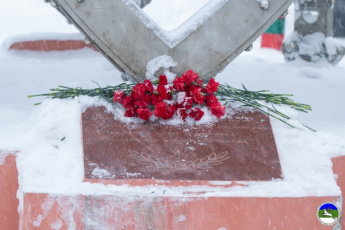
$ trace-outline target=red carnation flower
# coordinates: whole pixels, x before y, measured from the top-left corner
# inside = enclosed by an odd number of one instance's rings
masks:
[[[159,96],[154,94],[152,94],[150,98],[151,99],[151,103],[152,105],[156,105],[158,103],[162,101],[159,101]]]
[[[196,83],[201,86],[203,85],[203,79],[199,78],[195,80]]]
[[[167,90],[167,94],[166,99],[168,100],[172,100],[174,92],[173,87],[171,86],[169,86]]]
[[[211,94],[217,91],[219,84],[219,82],[216,82],[212,77],[209,82],[206,86],[206,88],[207,92]]]
[[[133,102],[134,103],[133,97],[131,96],[127,97],[125,97],[122,102],[123,107],[126,109],[133,107],[134,106]]]
[[[156,109],[155,107],[154,113],[156,117],[160,117],[165,120],[169,119],[174,115],[175,111],[175,107],[173,106],[167,106],[167,104],[163,102],[161,102],[156,104]]]
[[[189,70],[183,74],[182,77],[187,84],[189,84],[198,79],[199,78],[198,74],[193,72],[192,70]]]
[[[132,107],[131,107],[127,109],[124,115],[126,117],[134,117],[136,114],[136,108]]]
[[[206,104],[208,107],[212,107],[211,106],[219,103],[217,98],[214,94],[210,94],[206,96]]]
[[[175,107],[180,108],[192,109],[191,108],[193,104],[193,101],[191,97],[186,97],[186,93],[184,92],[179,92],[177,95],[177,100],[175,104]]]
[[[145,88],[144,84],[138,83],[137,85],[132,88],[132,94],[131,94],[135,100],[141,99],[145,94]]]
[[[158,103],[157,102],[155,106],[154,115],[157,117],[162,117],[165,113],[167,109],[167,107],[166,103],[162,102]]]
[[[148,121],[150,117],[152,114],[152,112],[148,109],[138,109],[137,111],[138,117],[146,121]]]
[[[160,75],[159,78],[159,85],[167,85],[168,84],[167,80],[166,75]]]
[[[186,96],[189,97],[193,96],[192,95],[192,91],[195,86],[187,84],[186,84],[184,88],[185,92],[186,92]]]
[[[121,90],[115,90],[114,93],[114,103],[115,103],[117,102],[121,104],[123,100],[126,96],[124,92]]]
[[[203,104],[205,100],[205,95],[204,97],[201,93],[201,88],[196,86],[192,86],[194,87],[191,87],[191,91],[190,91],[192,99],[193,99],[194,103],[199,104]]]
[[[185,97],[184,102],[183,100],[182,106],[187,109],[191,109],[193,104],[193,101],[191,97]]]
[[[176,109],[174,106],[168,106],[166,110],[166,111],[162,117],[163,121],[164,120],[170,119],[174,114]]]
[[[193,108],[189,115],[190,117],[196,119],[194,120],[198,121],[203,117],[204,113],[203,111],[198,108]]]
[[[225,115],[225,106],[222,106],[214,94],[218,90],[219,83],[212,78],[204,88],[202,85],[204,80],[199,78],[198,74],[190,70],[189,70],[180,77],[176,77],[173,82],[173,86],[168,85],[167,77],[164,75],[159,76],[159,80],[153,84],[160,83],[155,90],[155,88],[150,80],[146,80],[142,83],[139,83],[133,87],[130,95],[126,97],[125,93],[121,90],[115,90],[113,99],[115,103],[121,103],[126,110],[124,117],[132,117],[137,116],[141,119],[148,121],[153,114],[157,117],[166,120],[174,116],[175,112],[185,121],[188,116],[197,121],[201,120],[205,113],[199,108],[192,108],[194,104],[204,104],[206,101],[206,106],[210,107],[211,113],[219,118]],[[176,93],[177,100],[168,104],[162,101],[172,100]],[[156,106],[153,112],[148,108],[152,105]]]
[[[183,120],[184,121],[185,121],[189,114],[187,113],[187,109],[183,108],[179,108],[177,111],[177,113]]]
[[[181,77],[176,77],[174,81],[173,80],[173,85],[174,89],[176,89],[178,91],[184,91],[185,82],[183,78]]]
[[[145,90],[146,91],[151,93],[152,94],[154,90],[153,84],[152,84],[150,80],[145,80],[143,83]]]
[[[167,90],[164,85],[158,85],[157,89],[158,95],[159,93],[158,97],[159,95],[159,100],[160,102],[164,100],[167,96]]]
[[[223,106],[218,102],[217,104],[213,104],[211,107],[211,113],[219,118],[225,115],[225,106]]]
[[[137,100],[134,101],[134,106],[138,107],[139,108],[144,109],[148,108],[148,107],[150,104],[150,96],[146,94],[147,95],[144,95],[141,99]]]

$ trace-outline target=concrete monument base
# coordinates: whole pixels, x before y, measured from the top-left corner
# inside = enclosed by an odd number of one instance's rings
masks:
[[[334,226],[324,226],[316,219],[316,212],[320,204],[327,202],[335,202],[341,209],[342,196],[326,196],[288,197],[225,197],[213,196],[203,197],[201,193],[193,195],[189,194],[174,197],[164,195],[164,191],[157,192],[146,195],[107,194],[103,195],[97,194],[82,194],[26,193],[19,195],[22,203],[21,215],[18,214],[18,201],[16,197],[18,186],[18,177],[14,155],[8,155],[5,160],[4,164],[0,166],[1,187],[0,206],[1,227],[5,229],[43,230],[50,229],[100,229],[104,230],[111,229],[164,229],[196,229],[200,230],[219,229],[328,229],[334,229]],[[334,173],[338,175],[337,183],[343,193],[345,189],[345,157],[337,157],[332,160]],[[345,227],[345,222],[343,218],[337,226]],[[222,186],[217,186],[222,190]]]
[[[336,202],[340,197],[301,197],[279,198],[257,197],[210,197],[206,198],[194,197],[175,197],[153,196],[146,197],[110,195],[98,196],[89,196],[81,195],[75,196],[48,194],[29,194],[24,194],[24,209],[21,217],[23,221],[23,229],[63,229],[68,229],[139,230],[148,229],[171,230],[206,230],[241,229],[245,230],[252,229],[321,229],[333,229],[334,226],[326,226],[321,224],[316,217],[316,211],[321,203],[328,202]]]
[[[171,171],[172,175],[160,173],[160,168],[152,168],[154,179],[146,176],[150,171],[141,170],[135,175],[127,170],[128,174],[119,175],[119,179],[111,177],[118,171],[106,171],[101,168],[87,168],[91,165],[84,165],[84,181],[79,186],[88,188],[92,183],[92,191],[80,189],[70,193],[64,193],[51,191],[47,192],[19,191],[18,175],[15,155],[3,154],[5,161],[0,167],[1,192],[0,201],[0,215],[1,229],[39,230],[56,229],[62,230],[75,229],[116,230],[120,229],[133,230],[153,229],[164,230],[194,230],[255,229],[259,230],[276,229],[334,229],[335,225],[329,226],[321,224],[318,220],[316,215],[320,205],[326,202],[336,203],[339,209],[344,209],[342,195],[345,190],[345,156],[333,158],[333,170],[337,177],[337,183],[341,191],[340,195],[317,195],[317,191],[306,196],[286,196],[279,194],[272,196],[269,191],[251,195],[239,193],[232,195],[226,192],[236,190],[241,191],[246,187],[254,184],[246,184],[242,181],[252,181],[256,183],[272,183],[276,180],[284,180],[284,175],[281,174],[279,158],[275,164],[263,161],[264,155],[260,159],[267,166],[276,166],[276,170],[271,171],[266,169],[257,175],[251,174],[251,168],[255,168],[254,163],[249,161],[246,167],[232,167],[249,178],[239,178],[237,174],[232,174],[220,164],[210,168],[204,179],[202,177],[204,170],[199,171],[177,170]],[[269,125],[261,115],[240,115],[240,121],[233,122],[231,127],[246,127],[250,121],[254,132],[246,129],[239,131],[233,130],[233,134],[237,142],[224,144],[220,136],[212,144],[212,150],[227,148],[236,152],[236,148],[243,148],[248,145],[254,150],[256,146],[255,141],[264,149],[272,146],[270,130],[264,129],[258,129],[255,120],[259,118],[260,124]],[[89,122],[87,127],[83,123],[84,131],[83,135],[84,155],[84,164],[93,159],[91,152],[86,156],[87,146],[84,141],[91,141],[85,136],[88,131],[98,130],[101,140],[108,142],[109,134],[104,134],[102,129],[93,127],[86,111],[83,115],[85,121]],[[105,122],[110,130],[114,130],[108,121],[104,112],[98,111],[97,118]],[[112,137],[123,142],[122,148],[126,149],[126,142],[121,139],[126,138],[127,132],[123,130],[120,138],[113,133]],[[146,139],[132,127],[132,137],[142,141]],[[161,143],[160,147],[169,149],[182,147],[169,144]],[[125,161],[123,167],[138,164],[133,157],[133,162]],[[345,220],[341,218],[335,227],[345,227]],[[97,160],[100,167],[100,161],[112,161],[112,157],[108,156]],[[131,146],[138,150],[150,144],[146,143],[143,147],[138,144]],[[227,164],[232,165],[230,158],[220,158]],[[176,136],[181,139],[178,129],[169,131],[174,132]],[[223,124],[212,128],[220,130],[227,125]],[[207,180],[216,176],[221,176],[218,181]],[[196,138],[201,142],[202,138],[193,134],[190,139]],[[267,173],[272,173],[273,180],[266,177]],[[267,140],[266,146],[260,138]],[[255,137],[253,143],[248,137]],[[140,164],[133,167],[140,170]],[[99,145],[100,150],[107,145]],[[151,135],[155,132],[145,131]],[[201,133],[199,127],[196,133]],[[125,155],[119,154],[119,159]],[[241,119],[248,120],[243,123]],[[255,136],[259,133],[261,138]],[[203,155],[202,150],[197,151]],[[275,145],[272,151],[276,151]],[[231,157],[239,161],[235,156]],[[175,162],[180,158],[176,157]],[[229,176],[234,179],[229,180]]]

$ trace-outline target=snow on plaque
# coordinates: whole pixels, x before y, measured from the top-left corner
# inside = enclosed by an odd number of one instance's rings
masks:
[[[114,119],[114,115],[102,107],[89,107],[82,115],[82,123],[85,179],[102,179],[106,180],[137,179],[176,180],[221,181],[268,180],[282,177],[279,159],[273,135],[268,117],[259,112],[238,110],[231,118],[221,119],[211,124],[195,125],[165,125],[157,123],[132,123],[128,124]]]

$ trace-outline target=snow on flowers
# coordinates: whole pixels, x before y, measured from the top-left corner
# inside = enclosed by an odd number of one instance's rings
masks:
[[[292,118],[278,110],[278,106],[287,106],[294,110],[307,113],[311,110],[311,106],[306,104],[296,102],[290,98],[293,94],[274,94],[267,90],[251,91],[243,86],[243,89],[238,89],[226,84],[220,84],[212,78],[205,86],[202,79],[193,70],[189,70],[180,77],[176,77],[170,85],[165,75],[161,75],[157,81],[153,82],[146,80],[143,83],[133,84],[122,83],[115,86],[100,87],[92,89],[73,88],[64,86],[60,86],[49,90],[52,92],[35,95],[29,95],[28,97],[46,96],[46,97],[63,99],[70,98],[74,98],[83,95],[102,98],[109,102],[113,102],[121,104],[124,108],[126,117],[138,117],[147,121],[153,116],[166,120],[171,118],[175,115],[181,118],[185,121],[189,118],[199,121],[204,115],[204,107],[208,108],[213,115],[219,118],[225,115],[225,107],[218,101],[222,101],[224,104],[237,102],[246,107],[251,107],[292,127],[296,129],[295,125],[288,122]],[[303,124],[306,127],[313,131],[313,129]]]
[[[210,110],[212,114],[219,118],[225,115],[225,107],[218,100],[214,93],[216,93],[219,85],[213,78],[204,86],[203,81],[197,74],[191,70],[189,70],[180,77],[176,77],[172,84],[169,84],[165,75],[161,75],[158,80],[152,83],[150,80],[146,80],[142,83],[139,83],[133,87],[129,95],[126,95],[124,91],[120,90],[115,90],[114,93],[113,101],[122,105],[126,111],[124,115],[126,117],[138,117],[146,121],[153,115],[164,120],[172,118],[175,114],[185,121],[188,117],[192,118],[196,121],[198,121],[203,117],[204,113],[200,108],[203,106],[207,106]]]

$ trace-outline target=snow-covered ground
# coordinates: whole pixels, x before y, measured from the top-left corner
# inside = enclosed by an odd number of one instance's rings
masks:
[[[72,194],[83,193],[93,193],[114,194],[118,193],[150,195],[153,189],[161,190],[159,187],[141,188],[130,188],[126,186],[107,186],[83,183],[83,165],[80,126],[80,113],[82,106],[78,101],[85,101],[85,98],[72,100],[47,100],[37,107],[32,104],[42,101],[43,98],[28,99],[26,95],[43,93],[59,85],[94,88],[98,86],[92,80],[103,86],[121,84],[120,74],[101,54],[88,49],[77,51],[42,53],[38,52],[9,51],[3,48],[0,53],[0,150],[19,151],[17,159],[21,191],[30,192],[46,192]],[[284,179],[267,182],[245,182],[246,186],[221,190],[209,187],[203,196],[277,196],[340,195],[340,190],[336,184],[332,170],[331,157],[345,155],[345,58],[335,67],[326,62],[312,63],[301,61],[286,63],[281,53],[274,50],[260,49],[260,40],[256,40],[253,51],[242,54],[221,73],[217,75],[217,80],[240,88],[242,83],[250,90],[268,89],[276,93],[292,93],[297,101],[312,105],[313,111],[308,114],[299,114],[287,109],[283,109],[300,121],[316,129],[317,133],[306,130],[293,129],[273,119],[272,124],[280,157]],[[10,1],[0,0],[0,29],[0,44],[10,37],[18,34],[52,32],[77,33],[76,29],[67,23],[63,17],[42,0],[14,0]],[[166,196],[182,196],[184,188],[164,188]],[[292,30],[292,14],[289,15],[287,24],[288,32]],[[199,190],[202,188],[194,187],[189,190]]]

